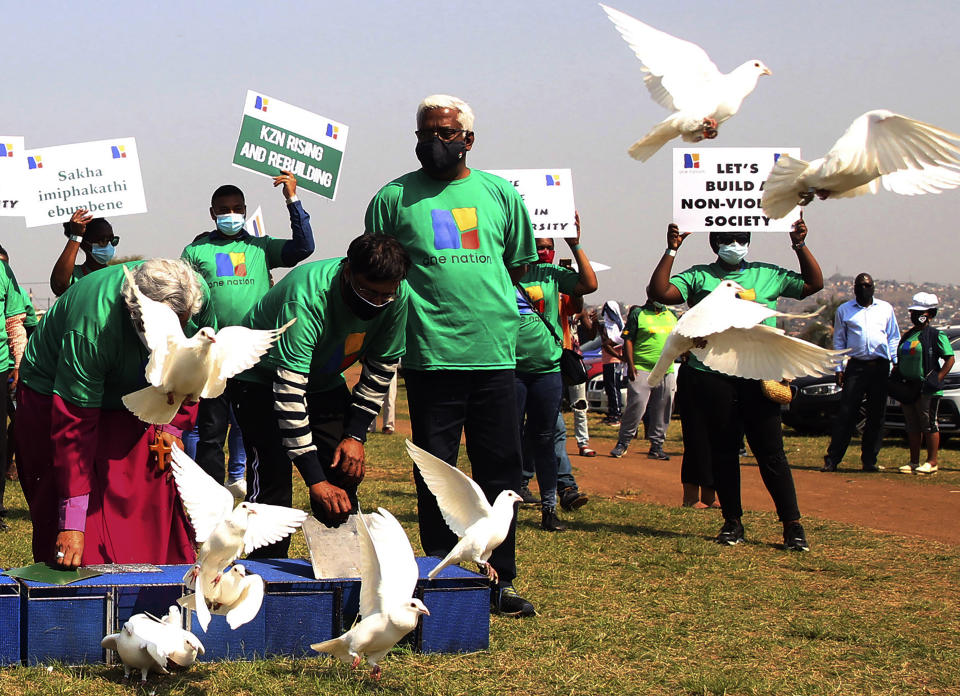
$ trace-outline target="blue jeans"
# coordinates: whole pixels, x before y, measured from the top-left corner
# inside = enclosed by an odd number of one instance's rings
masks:
[[[572,473],[572,465],[566,450],[567,431],[562,411],[558,411],[557,423],[554,435],[554,450],[557,461],[557,486],[558,492],[569,487],[578,488],[575,478]],[[526,486],[535,475],[529,447],[524,446],[524,460],[522,476],[522,483]]]
[[[230,425],[228,439],[228,481],[235,481],[245,477],[246,455],[241,432],[232,407],[230,407],[229,420]],[[196,460],[196,451],[199,438],[198,425],[191,430],[183,433],[184,452],[192,459]]]
[[[603,382],[604,389],[607,397],[608,417],[620,421],[622,404],[621,401],[621,363],[605,363],[602,368]]]
[[[515,375],[516,394],[520,431],[524,444],[525,468],[535,470],[542,503],[544,507],[556,507],[558,464],[554,445],[562,390],[562,379],[559,371],[548,373],[527,373],[517,371]]]

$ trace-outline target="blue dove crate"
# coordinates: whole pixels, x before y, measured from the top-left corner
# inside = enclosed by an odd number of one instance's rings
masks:
[[[0,665],[7,665],[21,663],[21,626],[20,615],[21,611],[20,592],[20,585],[13,579],[7,576],[0,576]]]
[[[442,559],[431,557],[416,558],[420,572],[415,596],[422,600],[430,612],[430,616],[422,616],[415,631],[407,639],[419,653],[453,653],[486,650],[489,646],[490,604],[490,588],[487,579],[483,576],[458,566],[444,568],[436,578],[429,580],[426,575]]]
[[[343,605],[345,596],[359,595],[359,579],[314,579],[311,562],[298,559],[266,559],[261,561],[245,560],[239,561],[248,572],[262,577],[265,584],[265,594],[261,610],[253,620],[235,630],[230,629],[223,616],[213,616],[206,633],[196,624],[195,611],[190,614],[191,629],[203,643],[206,651],[201,659],[205,661],[251,659],[267,656],[283,656],[300,657],[314,654],[309,645],[338,636],[343,624]]]
[[[55,585],[23,580],[21,613],[23,660],[30,665],[55,660],[70,664],[95,663],[113,660],[113,653],[103,649],[99,643],[105,635],[117,632],[132,615],[146,611],[161,618],[183,593],[182,578],[188,566],[158,566],[161,572],[106,574],[64,585]]]

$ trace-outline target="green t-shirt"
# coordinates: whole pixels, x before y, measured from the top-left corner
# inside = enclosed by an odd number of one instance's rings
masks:
[[[622,339],[633,341],[634,349],[633,354],[635,367],[640,370],[651,371],[662,353],[664,345],[668,336],[677,322],[676,315],[668,309],[658,310],[639,306],[633,308],[630,312],[622,334]],[[671,373],[676,369],[672,363],[666,373]]]
[[[677,287],[686,303],[692,307],[718,286],[724,280],[731,280],[737,282],[747,291],[753,291],[753,297],[743,297],[765,304],[772,309],[776,309],[777,300],[780,296],[801,300],[804,283],[802,276],[798,273],[772,264],[753,262],[743,262],[738,269],[727,271],[715,262],[710,264],[694,266],[671,277],[670,283]],[[707,369],[695,356],[691,355],[688,364],[699,369]],[[770,326],[776,326],[775,316],[763,321]]]
[[[243,232],[234,237],[226,237],[218,233],[207,233],[184,248],[180,257],[190,262],[207,283],[212,293],[217,320],[220,327],[238,325],[260,299],[266,294],[270,286],[269,270],[282,265],[282,250],[287,240],[265,237],[256,237]]]
[[[307,392],[318,392],[330,390],[344,383],[343,371],[363,357],[392,362],[403,356],[405,348],[405,330],[410,292],[405,281],[400,283],[395,300],[372,320],[365,321],[357,317],[344,302],[340,284],[340,271],[344,258],[335,258],[304,264],[294,269],[276,284],[256,305],[243,321],[243,325],[256,329],[275,329],[296,317],[296,322],[287,328],[267,354],[255,367],[237,376],[240,380],[272,384],[277,366],[308,375]]]
[[[405,367],[423,370],[458,369],[514,369],[519,316],[514,291],[507,269],[536,261],[534,236],[528,212],[516,189],[504,179],[476,169],[465,178],[449,182],[433,179],[420,170],[406,174],[384,186],[371,201],[365,214],[365,232],[387,234],[396,237],[411,256],[412,263],[407,280],[412,294],[406,332],[408,339]]]
[[[541,319],[530,308],[516,290],[520,315],[520,324],[518,332],[516,354],[516,371],[530,373],[545,373],[559,371],[559,364],[562,348]],[[550,263],[535,263],[519,281],[533,305],[551,325],[557,337],[562,340],[563,333],[560,324],[559,293],[571,294],[578,281],[579,276],[577,272]]]
[[[21,287],[20,290],[21,297],[26,311],[26,316],[24,320],[24,326],[28,328],[37,325],[38,321],[34,306],[32,304],[28,290]]]
[[[113,265],[82,278],[54,303],[27,344],[21,364],[21,381],[34,391],[46,395],[56,394],[69,403],[79,406],[119,410],[124,408],[121,401],[122,396],[146,386],[145,371],[149,353],[135,330],[121,293],[124,276],[121,265]],[[201,326],[216,326],[216,321],[211,308],[209,289],[198,275],[204,296],[204,303],[193,324]],[[145,262],[137,261],[124,264],[130,269]],[[188,324],[187,335],[193,334]]]
[[[920,329],[911,329],[904,334],[898,352],[897,368],[903,377],[913,380],[924,380],[925,376],[923,371],[922,348],[920,341]],[[938,332],[936,345],[934,349],[934,356],[940,359],[946,358],[954,355],[954,351],[946,335],[942,332]],[[942,395],[942,390],[938,390],[935,395]],[[939,371],[939,364],[933,368]]]

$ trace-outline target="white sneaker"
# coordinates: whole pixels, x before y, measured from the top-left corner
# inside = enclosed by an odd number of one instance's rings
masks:
[[[246,496],[247,492],[247,485],[245,479],[229,480],[226,487],[235,498],[243,500]]]
[[[932,474],[937,473],[938,469],[938,465],[933,465],[929,462],[925,462],[924,464],[918,466],[915,470],[915,474]]]
[[[919,465],[912,462],[907,464],[900,467],[899,468],[900,473],[907,474],[913,474]]]

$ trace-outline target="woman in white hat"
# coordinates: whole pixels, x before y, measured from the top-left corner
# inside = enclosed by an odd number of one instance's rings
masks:
[[[898,468],[902,474],[934,474],[938,469],[939,433],[937,415],[944,379],[954,365],[954,352],[945,334],[929,325],[930,320],[937,314],[938,300],[937,295],[921,292],[914,295],[909,311],[913,327],[904,333],[899,344],[897,369],[905,379],[922,383],[919,398],[911,404],[902,404],[910,450],[910,462]],[[921,440],[925,440],[928,460],[919,465]]]

